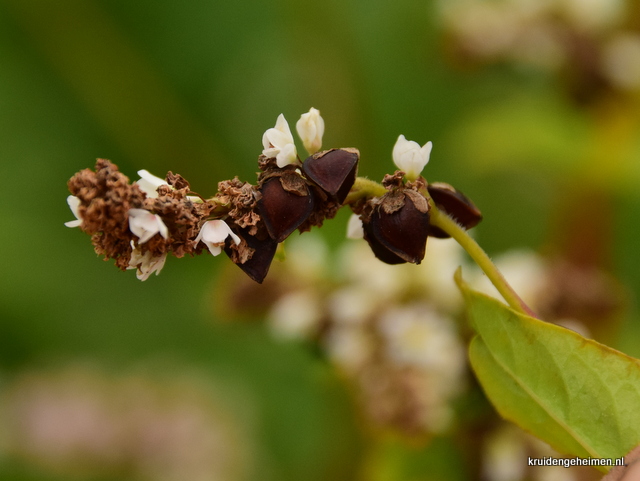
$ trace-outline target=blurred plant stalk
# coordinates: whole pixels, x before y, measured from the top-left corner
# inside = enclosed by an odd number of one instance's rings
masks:
[[[218,145],[211,132],[187,110],[171,87],[141,54],[97,1],[70,0],[62,3],[36,0],[27,3],[16,0],[6,0],[5,4],[11,15],[26,32],[33,43],[90,113],[129,157],[151,168],[155,165],[187,162],[209,164],[211,158],[222,159]],[[218,162],[211,165],[222,165]]]

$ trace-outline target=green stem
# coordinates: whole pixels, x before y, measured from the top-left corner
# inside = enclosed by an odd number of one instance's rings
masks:
[[[446,214],[435,207],[432,202],[432,208],[430,212],[430,224],[439,227],[447,233],[459,243],[476,263],[483,271],[502,296],[513,309],[523,314],[533,317],[538,317],[534,313],[512,288],[485,252],[467,232]]]
[[[421,193],[428,199],[431,206],[430,215],[430,224],[439,227],[457,241],[483,271],[505,300],[513,309],[523,314],[533,317],[538,317],[534,313],[512,288],[485,252],[466,231],[445,213],[439,210],[426,189],[420,189]],[[389,192],[382,185],[376,182],[359,176],[343,204],[350,204],[364,198],[379,197]]]
[[[354,184],[346,198],[343,204],[350,204],[364,198],[373,197],[379,197],[387,193],[387,189],[379,183],[363,177],[357,177]]]

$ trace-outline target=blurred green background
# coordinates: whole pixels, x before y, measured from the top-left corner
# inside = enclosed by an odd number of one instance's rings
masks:
[[[93,166],[96,157],[112,159],[132,180],[140,168],[162,176],[169,170],[182,174],[199,194],[213,195],[218,181],[236,176],[254,183],[262,135],[283,112],[291,124],[312,106],[321,110],[326,123],[324,147],[358,147],[361,152],[360,174],[378,180],[393,169],[390,152],[399,133],[414,141],[435,143],[426,178],[449,182],[464,191],[482,209],[485,219],[475,236],[491,255],[515,247],[554,246],[558,206],[577,172],[588,149],[589,121],[567,103],[550,76],[500,67],[460,71],[445,58],[434,3],[409,0],[391,2],[355,0],[316,2],[285,0],[232,2],[0,0],[0,155],[3,173],[0,225],[3,253],[0,283],[0,382],[7,384],[24,369],[42,369],[79,360],[98,361],[118,373],[148,359],[174,360],[210,374],[223,390],[240,391],[254,414],[251,423],[258,453],[253,480],[354,480],[364,443],[345,388],[326,365],[301,345],[277,343],[257,324],[233,325],[214,318],[210,295],[227,272],[227,258],[169,259],[161,275],[143,283],[97,259],[87,236],[62,224],[74,218],[66,204],[66,181],[78,170]],[[640,292],[640,191],[638,174],[610,175],[611,166],[605,163],[589,178],[613,198],[610,253],[612,270],[633,296]],[[7,453],[0,460],[0,479],[65,479]],[[618,346],[630,354],[640,354],[634,318],[631,314]],[[322,231],[334,246],[342,240],[346,218],[343,214]],[[579,207],[583,215],[595,207],[587,202]]]

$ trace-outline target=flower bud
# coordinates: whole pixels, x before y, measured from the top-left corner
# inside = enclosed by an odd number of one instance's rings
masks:
[[[308,113],[303,114],[296,124],[296,128],[299,136],[303,142],[305,148],[311,156],[319,150],[320,150],[322,143],[322,138],[324,131],[324,121],[317,109],[313,108],[312,107]]]
[[[482,214],[469,198],[449,184],[439,182],[435,182],[428,185],[427,189],[430,195],[437,207],[451,217],[457,223],[467,230],[477,225],[482,219]],[[429,236],[440,238],[449,238],[450,236],[440,228],[431,225]]]
[[[416,142],[406,140],[405,135],[400,135],[397,140],[392,153],[394,163],[399,169],[405,172],[407,179],[414,180],[419,177],[423,169],[429,161],[430,155],[432,148],[432,142],[428,142],[422,147]]]
[[[359,158],[359,150],[351,148],[343,148],[319,152],[307,158],[302,165],[302,170],[306,176],[336,200],[339,204],[343,203],[355,181],[356,177]]]

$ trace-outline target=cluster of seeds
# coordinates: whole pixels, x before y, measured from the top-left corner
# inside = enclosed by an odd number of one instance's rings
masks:
[[[223,252],[255,282],[261,283],[267,274],[279,244],[295,231],[305,232],[335,216],[340,207],[349,204],[356,216],[355,220],[377,258],[389,264],[420,263],[424,257],[427,237],[447,237],[446,233],[430,223],[430,210],[436,208],[442,210],[468,230],[481,220],[481,214],[469,199],[449,185],[440,183],[428,184],[419,174],[430,158],[431,142],[421,146],[400,136],[393,150],[394,161],[400,170],[386,176],[382,185],[357,177],[360,152],[352,147],[319,151],[325,123],[316,109],[312,109],[296,123],[298,133],[310,155],[301,163],[288,123],[281,114],[274,126],[263,135],[263,150],[258,159],[259,172],[257,186],[235,179],[219,182],[216,196],[207,199],[191,190],[188,181],[170,171],[163,180],[143,170],[138,172],[142,178],[133,183],[110,161],[99,158],[93,171],[87,168],[73,176],[67,184],[71,193],[67,202],[78,219],[65,224],[70,227],[78,227],[91,236],[96,252],[108,259],[115,259],[116,266],[122,269],[136,269],[138,278],[144,280],[161,270],[169,253],[177,257],[201,254],[206,248],[214,256]]]

